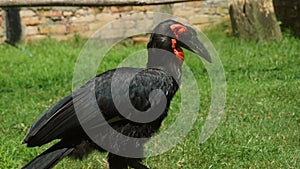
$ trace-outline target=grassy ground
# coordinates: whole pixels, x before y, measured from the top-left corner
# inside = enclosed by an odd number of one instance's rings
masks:
[[[300,164],[300,59],[300,40],[286,34],[281,42],[260,43],[252,42],[241,42],[236,38],[224,36],[223,27],[206,32],[208,36],[218,51],[226,73],[227,85],[227,92],[226,113],[219,126],[211,138],[203,144],[198,143],[199,132],[210,103],[210,84],[203,64],[192,57],[186,57],[186,62],[197,74],[197,81],[201,89],[201,109],[197,120],[192,130],[184,140],[174,148],[166,153],[159,156],[148,158],[143,162],[152,168],[168,169],[179,168],[193,169],[198,168],[297,168]],[[0,45],[0,117],[1,121],[0,126],[0,168],[19,168],[28,162],[47,147],[29,149],[21,143],[29,127],[36,118],[51,105],[72,91],[72,74],[77,57],[85,41],[76,37],[74,40],[58,43],[51,40],[45,40],[38,43],[31,43],[24,46],[33,54],[32,58],[18,49],[5,45]],[[66,159],[55,168],[106,168],[107,164],[105,159],[106,155],[95,152],[85,160],[76,162]],[[126,47],[116,47],[106,59],[99,71],[103,71],[117,66],[119,61],[127,56],[131,51],[144,49],[144,45],[134,46],[130,45]],[[168,127],[174,120],[178,111],[179,96],[173,100],[170,114],[164,123],[163,129]]]

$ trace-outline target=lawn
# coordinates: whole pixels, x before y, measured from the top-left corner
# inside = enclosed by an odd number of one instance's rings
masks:
[[[214,134],[204,144],[199,144],[198,140],[199,134],[209,108],[211,91],[209,79],[202,62],[193,57],[186,56],[186,62],[196,75],[197,83],[201,89],[200,96],[201,102],[199,116],[188,135],[175,147],[162,155],[146,158],[143,162],[151,168],[164,169],[185,168],[189,169],[202,168],[294,168],[300,167],[300,48],[300,40],[285,32],[282,42],[263,42],[241,41],[224,33],[225,28],[221,26],[205,32],[214,45],[219,54],[226,74],[227,86],[225,114]],[[49,145],[38,148],[26,148],[22,141],[29,127],[37,117],[58,100],[72,91],[72,79],[75,63],[80,52],[86,41],[77,37],[72,40],[64,42],[57,42],[49,39],[23,45],[32,55],[19,49],[4,44],[0,45],[0,87],[0,110],[1,116],[0,131],[0,165],[2,169],[20,168],[48,147]],[[100,72],[116,67],[120,61],[132,52],[144,49],[145,45],[127,45],[116,46],[103,61],[99,68]],[[106,155],[96,152],[82,161],[75,162],[70,159],[65,159],[55,168],[107,168]],[[163,125],[162,130],[168,128],[176,118],[179,110],[180,93],[173,100],[169,114]]]

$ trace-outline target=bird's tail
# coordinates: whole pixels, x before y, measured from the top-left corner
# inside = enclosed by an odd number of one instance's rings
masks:
[[[54,145],[38,156],[22,168],[23,169],[49,169],[53,167],[54,166],[65,157],[71,153],[74,149],[73,147],[68,147],[64,146],[63,142],[59,142]]]

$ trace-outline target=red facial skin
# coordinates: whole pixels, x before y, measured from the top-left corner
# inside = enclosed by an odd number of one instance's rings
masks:
[[[170,28],[174,34],[175,34],[176,39],[174,39],[172,39],[172,46],[173,52],[179,60],[184,61],[184,55],[183,51],[177,44],[177,40],[176,40],[177,38],[178,40],[181,34],[188,31],[186,27],[180,24],[174,24],[170,26]]]
[[[170,26],[170,28],[175,35],[178,40],[179,38],[179,36],[183,33],[189,31],[186,29],[188,28],[184,26],[179,24],[174,24]]]

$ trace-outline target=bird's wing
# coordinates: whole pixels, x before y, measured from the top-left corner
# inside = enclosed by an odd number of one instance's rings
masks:
[[[34,146],[40,146],[54,139],[52,135],[53,131],[61,130],[65,130],[66,127],[73,125],[68,123],[70,121],[74,121],[69,119],[74,119],[74,114],[76,117],[76,114],[72,113],[73,111],[72,96],[70,95],[64,98],[54,105],[51,108],[44,112],[44,114],[38,118],[30,128],[23,142],[26,143],[29,147]],[[62,126],[56,124],[62,124],[66,123],[67,121],[68,126]]]
[[[91,100],[95,99],[95,83],[100,86],[102,91],[107,91],[109,80],[115,70],[111,70],[99,75],[71,94],[65,97],[51,107],[42,114],[33,124],[30,128],[23,142],[28,144],[26,145],[30,147],[36,146],[40,146],[49,142],[55,139],[60,139],[64,137],[72,137],[72,135],[78,135],[83,133],[81,126],[76,113],[76,109],[79,109],[82,105],[81,109],[82,108],[96,107],[91,104]],[[93,113],[89,113],[90,109],[88,109],[83,113],[81,113],[86,115],[86,119],[90,119],[89,115],[93,115]],[[104,95],[107,93],[103,93]]]
[[[96,126],[100,126],[106,122],[111,123],[125,119],[124,117],[119,114],[116,108],[111,92],[113,92],[112,88],[112,81],[115,70],[112,70],[99,75],[90,81],[85,85],[70,95],[65,97],[50,108],[37,120],[34,123],[30,128],[24,140],[28,147],[36,146],[40,146],[49,142],[55,139],[65,138],[74,136],[83,135],[84,133],[81,126],[83,124],[91,127]],[[132,80],[130,84],[129,95],[132,104],[137,110],[144,111],[151,107],[148,96],[152,90],[158,89],[162,89],[166,95],[174,95],[178,86],[174,86],[172,77],[166,75],[166,73],[156,69],[147,69],[142,71],[139,68],[138,72]],[[126,81],[131,73],[130,68],[124,68],[119,75],[120,81]],[[114,88],[125,88],[121,86],[126,83],[122,83],[120,86]],[[99,121],[99,112],[103,116]],[[160,102],[160,98],[157,98],[156,102]]]

